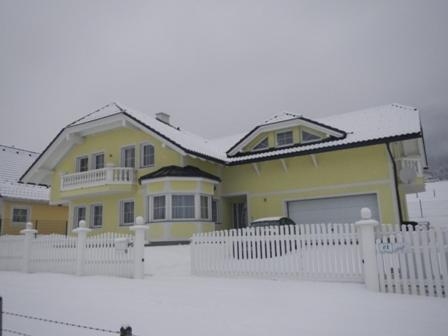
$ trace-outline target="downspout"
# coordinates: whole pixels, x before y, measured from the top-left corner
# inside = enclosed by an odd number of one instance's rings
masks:
[[[399,219],[400,223],[399,224],[403,223],[403,219],[401,203],[397,179],[398,181],[397,172],[397,168],[396,163],[392,154],[390,146],[390,142],[386,142],[386,145],[389,156],[390,159],[393,167],[393,179],[397,201]]]

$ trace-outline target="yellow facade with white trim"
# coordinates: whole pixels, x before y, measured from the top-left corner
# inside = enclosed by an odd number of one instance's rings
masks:
[[[84,137],[83,142],[74,146],[64,157],[54,170],[52,181],[51,202],[55,204],[65,204],[69,206],[69,232],[74,226],[74,207],[85,206],[87,210],[87,222],[91,220],[90,208],[94,204],[103,204],[103,223],[101,228],[95,228],[93,232],[128,232],[128,228],[120,225],[120,200],[135,200],[134,216],[144,216],[149,225],[148,240],[153,241],[169,241],[188,240],[194,233],[210,231],[216,229],[232,227],[232,204],[242,199],[247,203],[247,221],[262,217],[287,216],[286,201],[335,196],[366,194],[375,194],[377,198],[381,222],[386,223],[397,223],[399,218],[393,168],[385,143],[348,149],[334,150],[312,155],[305,155],[238,165],[228,166],[180,153],[165,143],[138,129],[123,127],[118,129],[107,131]],[[182,166],[191,165],[216,176],[221,179],[221,183],[199,178],[182,178],[156,179],[150,182],[115,185],[106,185],[80,188],[68,191],[61,191],[60,185],[61,175],[75,173],[75,163],[78,156],[104,152],[105,156],[105,163],[120,166],[120,152],[122,147],[128,145],[136,145],[136,169],[138,178],[164,167],[172,165]],[[150,221],[148,197],[159,194],[170,195],[177,193],[185,193],[197,195],[205,195],[218,201],[220,208],[217,224],[211,221],[209,208],[208,219],[174,220]],[[150,143],[154,146],[155,154],[154,166],[147,168],[140,168],[140,147],[141,143]],[[407,214],[403,192],[400,199],[403,215]],[[262,134],[247,146],[254,146],[265,135]],[[299,141],[301,127],[295,131],[295,139]],[[267,134],[270,142],[274,141],[274,132]]]

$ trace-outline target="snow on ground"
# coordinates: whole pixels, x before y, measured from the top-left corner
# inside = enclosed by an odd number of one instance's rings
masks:
[[[146,248],[147,275],[144,280],[138,280],[108,277],[80,277],[57,274],[26,274],[10,272],[0,272],[0,294],[4,299],[4,310],[117,330],[123,321],[129,323],[136,335],[243,335],[247,336],[280,335],[345,335],[373,335],[440,336],[448,334],[448,299],[374,293],[366,290],[362,284],[330,283],[244,279],[226,279],[193,277],[189,275],[189,246],[172,246]],[[25,320],[5,315],[4,328],[19,330],[32,335],[104,335],[99,332],[86,332],[80,329],[53,326],[46,323]]]

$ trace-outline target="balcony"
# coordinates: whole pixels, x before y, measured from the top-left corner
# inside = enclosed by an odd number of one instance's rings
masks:
[[[401,189],[406,193],[412,193],[421,192],[425,190],[424,178],[424,173],[422,164],[420,158],[415,158],[408,157],[404,158],[397,159],[397,167],[399,180],[401,185]]]
[[[423,169],[420,158],[411,158],[407,157],[405,158],[400,158],[398,161],[398,169],[401,170],[406,168],[407,169],[412,169],[415,173],[416,177],[422,177],[423,175]]]
[[[106,167],[106,168],[91,170],[83,172],[68,174],[61,176],[61,191],[69,191],[84,188],[108,185],[131,185],[136,183],[136,171],[134,168],[116,167]]]

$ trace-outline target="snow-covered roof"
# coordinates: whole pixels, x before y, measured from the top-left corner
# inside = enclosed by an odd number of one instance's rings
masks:
[[[45,201],[49,201],[49,191],[48,187],[19,183],[18,182],[21,176],[34,161],[38,156],[39,154],[31,151],[3,145],[0,145],[0,197],[9,198],[28,200]]]
[[[229,163],[237,163],[267,159],[278,156],[297,155],[301,153],[317,152],[339,147],[358,146],[368,143],[408,136],[421,136],[421,128],[419,114],[418,110],[412,107],[396,104],[391,104],[358,111],[335,115],[327,117],[312,119],[316,122],[345,132],[346,136],[342,138],[308,144],[292,146],[288,148],[267,151],[228,158]]]
[[[95,123],[103,126],[104,123],[126,119],[157,137],[182,153],[215,161],[222,164],[231,165],[257,161],[269,160],[274,158],[306,154],[379,142],[392,141],[399,139],[421,137],[421,129],[418,109],[397,104],[392,104],[328,117],[312,119],[288,112],[274,116],[258,124],[252,131],[241,134],[210,140],[159,120],[154,117],[122,106],[115,103],[111,103],[90,113],[68,125],[57,135],[37,160],[21,178],[25,181],[44,183],[49,183],[49,176],[46,171],[60,159],[75,142],[70,139],[87,135],[83,130],[93,132]],[[289,147],[274,149],[252,153],[234,153],[230,157],[229,150],[236,151],[235,148],[255,130],[282,127],[282,125],[296,122],[305,123],[324,130],[332,136],[321,141],[308,144],[293,145]],[[59,152],[52,156],[51,151]],[[116,127],[122,124],[118,123]]]
[[[159,135],[169,140],[183,149],[195,154],[201,155],[220,160],[225,160],[225,153],[221,152],[209,144],[210,141],[197,135],[175,126],[167,124],[158,120],[154,117],[149,115],[123,106],[116,103],[111,103],[102,108],[91,113],[70,124],[68,127],[72,127],[95,120],[122,113],[143,124]]]

